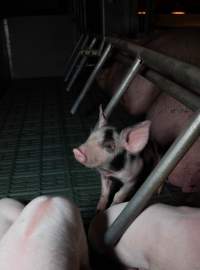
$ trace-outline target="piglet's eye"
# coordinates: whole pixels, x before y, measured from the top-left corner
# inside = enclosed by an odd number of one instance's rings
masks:
[[[115,145],[114,141],[107,141],[109,142],[105,142],[103,146],[104,146],[106,150],[110,153],[114,151],[116,146]]]

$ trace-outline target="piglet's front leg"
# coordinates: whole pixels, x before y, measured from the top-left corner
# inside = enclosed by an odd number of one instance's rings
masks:
[[[102,211],[106,209],[108,202],[111,189],[112,182],[109,178],[109,177],[104,176],[106,175],[101,174],[101,193],[99,201],[97,205],[97,211]]]
[[[124,183],[124,184],[116,194],[115,194],[112,204],[113,205],[124,202],[127,198],[127,197],[133,190],[135,183],[135,181],[131,181]]]

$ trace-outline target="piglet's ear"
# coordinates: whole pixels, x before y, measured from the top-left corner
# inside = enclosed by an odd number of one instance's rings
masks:
[[[136,154],[143,150],[147,143],[149,139],[150,127],[151,123],[152,122],[147,120],[136,125],[134,127],[123,130],[121,136],[121,140],[122,145],[127,151],[131,153]]]
[[[102,105],[100,105],[99,108],[99,119],[96,127],[99,128],[101,128],[107,125],[107,121],[103,112]]]

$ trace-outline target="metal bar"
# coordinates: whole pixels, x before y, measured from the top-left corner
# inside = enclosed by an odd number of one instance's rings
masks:
[[[86,83],[82,91],[75,102],[70,112],[72,113],[70,114],[75,114],[81,102],[88,91],[95,78],[97,74],[98,73],[105,62],[110,52],[112,47],[111,44],[108,44],[108,45],[104,51],[104,52],[102,56],[99,60],[91,74]]]
[[[67,86],[66,90],[69,91],[70,91],[71,88],[77,77],[81,71],[86,62],[88,58],[88,56],[86,55],[84,55],[79,65],[73,75]],[[96,38],[93,38],[88,48],[88,50],[91,50],[94,46],[96,42]]]
[[[78,52],[79,48],[80,47],[84,37],[84,34],[82,34],[76,44],[70,56],[67,61],[67,62],[65,66],[64,77],[66,77],[68,70],[70,66],[73,61],[73,59]]]
[[[87,34],[84,39],[80,49],[79,52],[74,59],[74,60],[69,69],[64,79],[64,82],[67,82],[73,70],[79,59],[81,55],[81,50],[84,49],[87,44],[89,37]]]
[[[104,111],[105,116],[108,118],[110,115],[112,111],[119,101],[122,95],[124,94],[128,87],[130,83],[135,76],[138,72],[142,65],[142,62],[140,58],[136,58],[132,65],[129,69],[127,73],[125,78],[124,78],[115,94],[110,101],[106,107]]]
[[[80,0],[76,0],[75,9],[75,20],[77,20],[78,14],[78,1]]]
[[[101,15],[102,19],[102,37],[105,38],[105,30],[106,32],[105,27],[105,22],[106,24],[105,17],[105,0],[101,0],[102,2],[101,9],[102,17]]]
[[[155,71],[151,70],[152,69],[147,69],[147,71],[141,75],[143,76],[156,85],[163,91],[175,98],[187,107],[194,111],[195,111],[200,108],[200,99],[199,95],[195,94],[194,92],[190,91],[171,81],[167,79],[163,76]],[[117,55],[116,59],[124,64],[126,68],[132,63],[133,63],[133,60],[124,55]]]
[[[104,48],[105,42],[105,37],[104,37],[101,42],[97,53],[98,56],[101,56],[103,48]]]
[[[80,26],[81,32],[86,33],[86,20],[85,5],[85,0],[81,0],[80,3]]]
[[[86,0],[83,0],[83,27],[85,33],[87,30],[87,13]]]
[[[77,15],[77,21],[80,32],[82,30],[81,27],[82,27],[81,22],[81,0],[78,0],[78,4]]]
[[[186,89],[167,79],[163,76],[152,70],[148,70],[144,75],[146,78],[156,85],[162,90],[164,91],[171,96],[175,98],[187,107],[194,111],[198,110],[200,107],[200,97],[196,94],[192,92],[190,92]]]
[[[76,0],[73,0],[73,16],[75,19],[76,15]]]
[[[132,199],[130,200],[128,204],[120,214],[111,226],[106,232],[104,236],[104,241],[107,246],[114,246],[126,230],[135,219],[142,211],[153,194],[165,180],[166,178],[174,168],[186,152],[200,135],[200,110],[198,110],[184,129],[165,154],[159,163],[154,169]]]
[[[194,91],[198,94],[200,94],[200,68],[165,55],[143,47],[138,45],[136,45],[130,42],[115,38],[109,38],[106,40],[114,46],[120,49],[125,51],[134,56],[139,56],[144,62],[147,66],[169,78],[188,89]]]
[[[7,19],[3,19],[4,34],[5,34],[6,45],[8,60],[9,66],[9,70],[11,78],[12,79],[14,78],[14,74],[13,61],[12,52],[10,36],[10,31],[8,23],[8,20]]]
[[[83,12],[82,5],[83,1],[81,0],[79,0],[79,13],[78,20],[80,32],[83,32],[83,16],[82,18],[83,13],[82,10]]]

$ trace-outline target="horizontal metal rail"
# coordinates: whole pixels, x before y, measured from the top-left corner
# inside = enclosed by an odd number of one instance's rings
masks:
[[[127,41],[115,38],[107,38],[107,41],[111,43],[115,47],[126,52],[135,57],[139,57],[143,60],[145,65],[171,79],[175,82],[185,87],[186,88],[196,92],[198,94],[200,94],[200,68],[165,55],[146,48],[132,43]]]
[[[195,111],[200,108],[200,96],[193,92],[188,90],[172,81],[155,71],[149,68],[149,69],[142,73],[142,77],[143,76],[157,86],[160,90],[165,92],[179,101],[187,107],[193,111]],[[126,68],[132,64],[133,60],[129,58],[125,55],[118,55],[116,59],[124,64]]]
[[[144,208],[149,200],[153,194],[165,180],[166,178],[195,141],[196,141],[200,134],[200,109],[194,115],[188,124],[171,146],[165,154],[159,163],[154,169],[140,188],[111,226],[109,227],[104,236],[104,242],[107,247],[112,246],[116,244],[126,230]]]
[[[183,104],[190,109],[194,111],[198,110],[200,107],[200,96],[194,93],[189,91],[186,89],[167,79],[163,76],[156,72],[152,70],[148,70],[144,75],[145,77],[157,86],[162,90],[173,97],[179,101]]]

